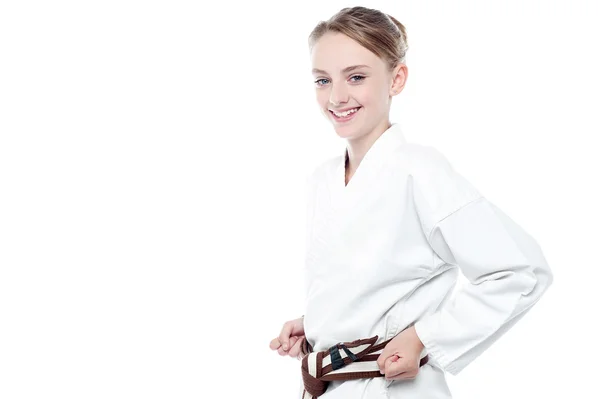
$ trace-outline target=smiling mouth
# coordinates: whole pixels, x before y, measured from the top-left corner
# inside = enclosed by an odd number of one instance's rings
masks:
[[[355,107],[356,111],[354,111],[349,114],[345,116],[338,116],[331,110],[329,110],[330,114],[332,115],[335,120],[343,121],[352,119],[354,116],[362,107]]]

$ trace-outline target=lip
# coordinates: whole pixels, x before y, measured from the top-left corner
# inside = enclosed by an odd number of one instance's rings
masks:
[[[357,108],[361,108],[361,106],[354,106],[356,107],[351,107],[343,109],[338,110],[336,109],[330,109],[328,110],[333,111],[339,113],[340,113],[353,109]]]
[[[330,116],[336,125],[344,125],[348,123],[349,123],[356,118],[357,114],[359,114],[362,107],[356,107],[359,109],[345,117],[336,117],[332,111],[328,111],[330,114]]]

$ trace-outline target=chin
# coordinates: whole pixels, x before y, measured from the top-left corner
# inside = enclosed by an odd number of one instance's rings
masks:
[[[355,138],[360,136],[361,134],[361,128],[360,126],[350,127],[341,127],[334,124],[333,126],[336,133],[340,138],[347,139]]]

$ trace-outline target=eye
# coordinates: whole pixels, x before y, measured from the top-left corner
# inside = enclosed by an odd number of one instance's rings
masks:
[[[365,79],[365,76],[359,75],[354,75],[350,77],[351,81],[352,79],[356,79],[357,80],[353,80],[353,82],[357,82],[361,81]],[[325,84],[327,83],[319,83],[323,81],[328,81],[328,79],[324,78],[322,78],[317,80],[314,83],[319,87]]]

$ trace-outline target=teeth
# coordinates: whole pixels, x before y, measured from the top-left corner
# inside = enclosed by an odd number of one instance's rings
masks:
[[[344,117],[352,113],[357,111],[358,109],[359,108],[355,108],[350,110],[349,110],[342,113],[338,113],[334,111],[332,111],[336,116],[340,117]]]

